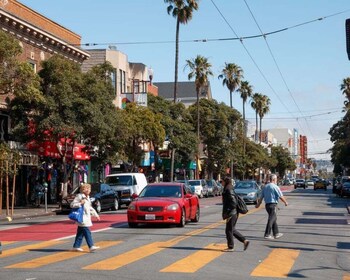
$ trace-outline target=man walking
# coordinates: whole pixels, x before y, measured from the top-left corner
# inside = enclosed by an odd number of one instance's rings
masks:
[[[262,192],[255,207],[259,208],[264,198],[265,204],[265,208],[268,214],[268,219],[265,231],[264,239],[277,239],[283,236],[279,231],[277,223],[277,206],[279,199],[287,206],[288,204],[280,189],[277,185],[277,176],[273,173],[270,178],[270,182],[262,189]],[[273,236],[270,234],[272,230]]]

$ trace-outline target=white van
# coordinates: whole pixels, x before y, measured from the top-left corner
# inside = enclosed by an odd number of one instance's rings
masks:
[[[140,195],[139,194],[147,184],[146,176],[142,173],[117,173],[115,174],[111,174],[106,176],[105,181],[108,184],[117,192],[119,199],[119,205],[124,204],[128,206],[132,200],[132,194]]]

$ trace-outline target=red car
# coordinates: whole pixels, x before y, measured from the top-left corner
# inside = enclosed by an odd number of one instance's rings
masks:
[[[145,223],[157,224],[161,223],[170,224],[175,224],[180,227],[184,227],[186,222],[190,221],[195,222],[199,222],[200,213],[200,209],[198,196],[192,193],[190,189],[183,183],[153,183],[147,185],[129,206],[127,212],[128,221],[129,227],[135,227],[140,223],[144,224]]]

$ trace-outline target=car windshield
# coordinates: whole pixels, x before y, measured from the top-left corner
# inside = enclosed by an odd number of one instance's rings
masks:
[[[199,185],[201,185],[200,180],[195,180],[187,182],[192,186]]]
[[[132,177],[131,175],[125,175],[121,176],[114,176],[106,177],[106,183],[115,186],[128,186],[132,185],[133,182]]]
[[[301,183],[305,181],[302,179],[297,179],[296,182],[297,182]]]
[[[239,182],[235,185],[235,189],[246,189],[253,188],[254,186],[252,182]]]
[[[140,197],[181,197],[181,190],[180,186],[161,186],[157,185],[159,186],[146,186],[142,191],[139,196]]]

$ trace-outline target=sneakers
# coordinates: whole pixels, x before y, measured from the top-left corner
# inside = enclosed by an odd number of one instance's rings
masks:
[[[268,235],[263,237],[266,239],[272,240],[275,238],[271,235]]]
[[[222,251],[224,252],[233,252],[234,250],[234,248],[227,248]]]
[[[99,246],[94,246],[90,247],[90,252],[93,252],[100,248]]]
[[[244,246],[244,251],[247,250],[248,247],[250,243],[250,241],[246,240],[245,239]]]
[[[279,233],[275,235],[274,238],[277,239],[282,237],[283,235],[283,233]]]
[[[85,251],[81,248],[73,248],[72,251],[81,252]]]

